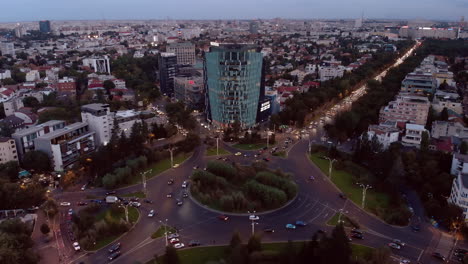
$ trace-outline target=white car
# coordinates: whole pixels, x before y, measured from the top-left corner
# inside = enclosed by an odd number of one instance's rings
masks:
[[[179,243],[179,239],[177,238],[173,238],[168,241],[172,244],[176,244]]]
[[[173,168],[178,168],[179,166],[179,164],[177,163],[175,164],[174,164]]]
[[[260,220],[258,219],[260,218],[256,215],[250,215],[249,218],[249,220],[254,221]]]
[[[239,156],[243,154],[241,152],[237,152],[236,151],[235,156]]]
[[[186,182],[185,180],[182,184],[182,188],[187,188],[188,184],[187,180]]]
[[[61,202],[60,205],[63,206],[69,206],[72,204],[69,202]]]
[[[78,242],[74,242],[73,245],[73,249],[74,247],[75,251],[79,251],[81,249],[79,243]]]
[[[83,185],[81,189],[82,191],[86,190],[87,185],[85,185],[87,184]]]
[[[154,210],[150,210],[149,215],[148,213],[148,217],[153,217],[155,213]]]
[[[176,243],[178,244],[174,244],[174,248],[179,249],[184,247],[186,246],[182,243]]]

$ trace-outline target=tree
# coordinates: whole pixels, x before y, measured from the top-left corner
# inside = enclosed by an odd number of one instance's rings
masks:
[[[164,254],[165,262],[167,264],[179,264],[180,262],[180,260],[177,253],[176,249],[171,245],[170,245],[166,247],[165,256]]]
[[[32,249],[34,243],[33,242],[30,236],[31,232],[28,226],[24,223],[17,219],[12,220],[6,220],[0,223],[0,259],[2,263],[17,264],[34,264],[39,261],[39,257]]]
[[[23,103],[25,107],[30,107],[35,108],[33,107],[38,107],[40,103],[39,102],[35,97],[29,96],[30,97],[26,97],[23,99]]]
[[[440,114],[439,119],[442,121],[448,121],[449,116],[448,111],[449,110],[445,107],[444,107]]]
[[[109,93],[110,95],[110,91],[111,89],[115,89],[115,87],[116,87],[113,81],[111,80],[105,80],[103,83],[103,87],[104,87],[108,95]]]
[[[40,228],[41,233],[45,235],[47,235],[50,231],[50,230],[49,226],[45,223],[43,223]]]
[[[49,171],[51,167],[51,163],[48,155],[45,153],[41,151],[28,151],[24,156],[22,163],[22,167],[25,169],[29,170],[33,170],[41,172]]]
[[[232,249],[233,249],[242,244],[242,241],[239,233],[237,232],[235,232],[232,237],[229,244],[229,248]]]
[[[336,263],[345,264],[350,263],[350,259],[352,251],[349,245],[348,237],[345,232],[342,224],[338,224],[333,230],[330,238],[327,238],[324,242],[322,249],[323,258],[327,259],[327,263]]]
[[[261,251],[262,249],[261,241],[261,237],[257,236],[258,235],[255,235],[251,236],[248,242],[247,247],[247,251],[248,249],[249,254],[256,251]]]
[[[429,135],[427,131],[424,131],[422,134],[420,148],[422,152],[427,152],[429,149]]]
[[[42,205],[42,209],[46,214],[50,219],[58,213],[58,208],[57,204],[54,199],[49,199]]]

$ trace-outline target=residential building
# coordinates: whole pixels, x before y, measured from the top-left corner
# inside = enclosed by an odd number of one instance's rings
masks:
[[[159,57],[159,70],[160,88],[161,92],[166,95],[170,97],[174,97],[174,78],[176,74],[177,57],[175,53],[170,53],[164,52],[166,53],[160,53]]]
[[[399,129],[395,127],[388,126],[382,125],[370,125],[368,128],[367,134],[370,140],[374,137],[382,144],[383,149],[387,149],[392,143],[397,142],[398,142],[399,138]]]
[[[76,94],[76,83],[74,79],[73,78],[65,77],[63,78],[58,80],[57,85],[57,91],[60,92],[66,92],[74,94]]]
[[[175,43],[169,44],[167,48],[167,52],[176,54],[177,60],[177,64],[182,65],[195,65],[196,62],[195,57],[195,46],[194,44],[189,42],[184,42],[186,43]]]
[[[259,28],[259,23],[256,21],[250,21],[249,24],[249,32],[252,34],[258,34]]]
[[[452,174],[450,175],[456,176],[460,174],[468,174],[468,155],[464,154],[456,153],[454,153],[452,157],[452,161],[450,173]]]
[[[15,56],[15,50],[14,45],[13,43],[5,42],[0,42],[0,53],[4,56],[8,55]]]
[[[25,129],[15,132],[12,136],[16,143],[17,148],[20,159],[23,157],[26,152],[30,151],[35,149],[34,140],[37,138],[54,131],[65,127],[65,121],[57,120],[52,120],[47,122],[46,122],[30,128]]]
[[[405,134],[402,139],[402,142],[404,145],[415,146],[419,147],[421,143],[423,134],[424,132],[428,133],[427,132],[423,125],[413,124],[406,124],[405,127]]]
[[[14,139],[5,137],[0,137],[0,164],[6,163],[12,161],[18,161],[18,155]]]
[[[34,82],[40,80],[40,74],[38,70],[32,70],[27,73],[26,74],[26,81],[29,82]]]
[[[204,92],[204,80],[202,76],[179,76],[179,75],[174,78],[174,90],[175,98],[180,101],[183,101],[188,108],[195,110],[203,110],[204,101],[205,97]]]
[[[91,131],[95,132],[95,142],[98,147],[103,145],[107,145],[111,138],[113,126],[114,114],[110,112],[110,106],[107,104],[94,103],[96,104],[89,104],[81,106],[81,113],[82,121],[88,123],[89,127]]]
[[[264,95],[264,87],[262,87],[263,69],[263,58],[262,54],[257,46],[248,44],[219,44],[210,47],[210,51],[205,54],[205,89],[207,96],[206,104],[207,106],[206,112],[209,118],[215,126],[222,127],[228,126],[236,121],[240,122],[241,126],[247,128],[254,126],[256,124],[258,108],[260,100]]]
[[[457,122],[437,121],[432,122],[431,135],[433,138],[448,137],[455,136],[462,139],[468,139],[468,128],[465,127],[461,124]]]
[[[426,94],[428,93],[433,94],[437,87],[437,81],[433,76],[432,72],[425,72],[420,69],[415,70],[417,71],[407,74],[405,78],[402,82],[401,88],[401,92],[416,94]]]
[[[92,69],[97,73],[104,73],[111,74],[110,63],[108,56],[102,56],[104,57],[96,58],[87,58],[83,59],[83,66],[88,67]]]
[[[133,110],[124,110],[122,111],[117,111],[115,114],[114,122],[117,122],[120,132],[123,132],[128,138],[131,134],[132,128],[135,123],[139,123],[142,122],[141,116],[141,112],[140,112]]]
[[[395,100],[390,102],[387,106],[381,108],[379,115],[380,124],[388,120],[392,121],[405,122],[422,125],[426,124],[428,113],[430,107],[430,103],[427,97],[413,95],[400,93]]]
[[[17,111],[21,108],[25,106],[24,105],[21,97],[14,97],[9,100],[4,102],[3,101],[3,106],[5,114],[5,116],[10,116],[15,114],[13,113]]]
[[[319,73],[320,81],[324,82],[325,81],[337,78],[339,78],[343,77],[345,71],[345,67],[341,66],[320,66],[319,69]]]
[[[47,33],[51,32],[51,25],[49,20],[45,20],[43,21],[39,21],[39,28],[40,32],[45,33]]]
[[[458,206],[462,209],[464,220],[466,223],[468,220],[468,212],[467,214],[468,208],[468,174],[464,173],[459,173],[454,176],[456,176],[453,180],[450,197],[448,198],[448,202]]]
[[[88,123],[78,122],[41,136],[34,140],[35,149],[46,153],[51,160],[52,166],[55,171],[62,171],[77,162],[81,156],[91,153],[95,150],[95,145],[94,132],[90,130]]]
[[[11,78],[11,71],[9,70],[4,70],[0,69],[0,80],[7,79],[7,78]]]

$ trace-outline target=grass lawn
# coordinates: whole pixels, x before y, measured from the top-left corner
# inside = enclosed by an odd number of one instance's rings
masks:
[[[286,152],[284,151],[278,151],[280,152],[276,152],[272,155],[275,156],[283,158],[286,158],[287,156]]]
[[[176,233],[176,229],[170,226],[162,225],[151,235],[151,238],[155,239],[160,237],[164,236],[166,231],[168,232],[168,234]]]
[[[120,221],[121,219],[125,219],[125,214],[123,209],[116,213],[114,213],[109,209],[107,209],[100,213],[96,216],[96,222],[100,221],[105,218],[105,221]],[[108,245],[118,238],[119,236],[123,234],[119,234],[117,235],[101,237],[97,237],[97,240],[94,246],[88,250],[92,251],[98,250]],[[129,207],[128,209],[129,221],[133,224],[138,220],[139,214],[138,210],[137,209],[133,207]]]
[[[242,150],[254,150],[261,149],[265,147],[266,147],[266,143],[258,143],[254,144],[236,144],[231,147],[233,147]]]
[[[149,179],[171,168],[171,165],[170,158],[169,158],[162,160],[153,164],[153,165],[149,167],[144,171],[152,170],[152,172],[148,174],[147,179]],[[174,162],[173,160],[174,165],[176,164],[180,164],[190,157],[193,153],[180,153],[174,157]],[[136,173],[138,174],[133,175],[131,182],[127,185],[132,185],[141,182],[141,177],[140,173]]]
[[[215,156],[217,153],[216,148],[208,148],[205,155],[208,156]],[[219,155],[227,155],[231,153],[229,152],[223,148],[219,148],[218,151]]]
[[[136,192],[122,195],[120,196],[125,197],[131,197],[146,198],[145,192],[144,194],[142,191],[138,191],[140,192]]]
[[[358,205],[361,205],[362,199],[362,189],[354,183],[354,179],[352,175],[346,171],[338,170],[333,169],[332,174],[332,182],[350,199]],[[376,192],[372,190],[368,190],[366,194],[366,209],[374,213],[378,212],[378,208],[385,208],[389,206],[389,202],[390,198],[387,194],[383,193]],[[329,161],[322,158],[325,154],[318,152],[311,155],[310,158],[321,170],[325,175],[328,175],[329,165]]]
[[[179,258],[181,264],[203,264],[207,263],[211,261],[217,261],[223,259],[225,255],[226,246],[212,246],[206,247],[191,248],[184,250],[178,251]],[[362,258],[367,258],[371,254],[373,249],[369,247],[364,246],[355,244],[350,244],[353,252],[353,257]],[[286,243],[263,243],[262,248],[263,250],[279,252],[285,247]],[[153,259],[145,264],[160,264],[164,262],[161,256],[158,263]],[[302,246],[302,242],[293,242],[294,247],[298,249]]]

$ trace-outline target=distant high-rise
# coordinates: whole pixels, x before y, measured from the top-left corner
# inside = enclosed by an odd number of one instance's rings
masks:
[[[43,21],[39,21],[39,28],[40,32],[47,33],[51,32],[51,27],[50,22],[49,20],[45,20]]]
[[[249,24],[249,32],[252,34],[257,34],[259,29],[259,27],[258,22],[254,21],[251,21]]]
[[[205,54],[205,88],[207,96],[206,104],[208,117],[217,127],[225,127],[230,125],[236,121],[240,122],[242,127],[247,128],[254,126],[257,120],[257,115],[260,99],[263,95],[262,88],[262,71],[263,57],[258,47],[254,45],[244,44],[223,44],[210,47],[210,51]]]
[[[177,64],[182,65],[195,65],[195,45],[189,42],[185,42],[187,43],[171,43],[167,48],[167,52],[171,53],[175,53],[177,58]]]
[[[176,74],[177,60],[176,54],[174,53],[164,52],[166,53],[160,53],[158,62],[159,68],[160,89],[162,93],[172,98],[174,94],[174,78]]]

